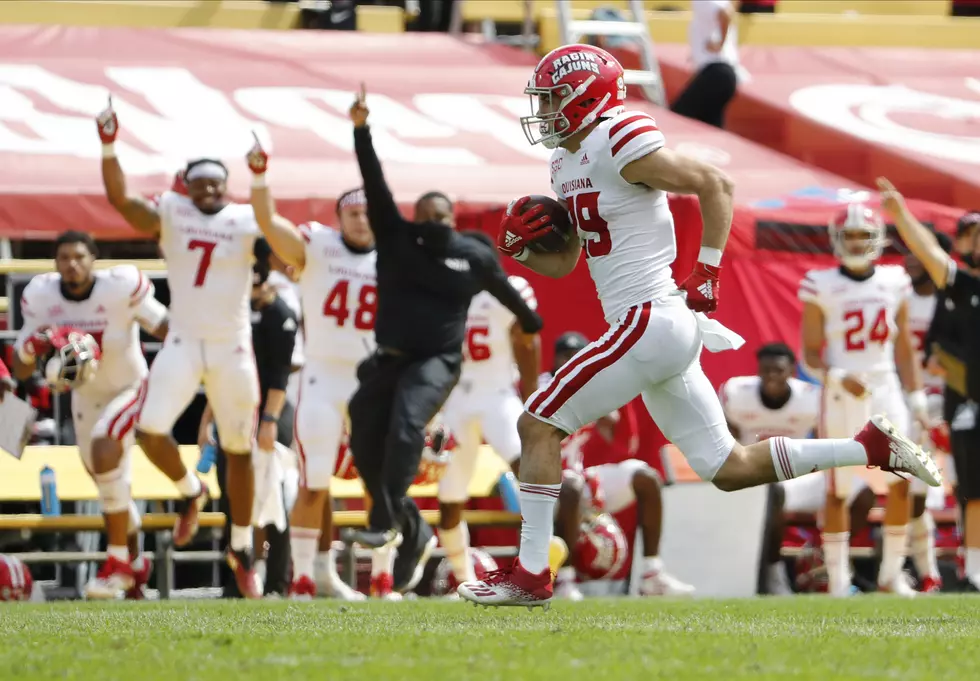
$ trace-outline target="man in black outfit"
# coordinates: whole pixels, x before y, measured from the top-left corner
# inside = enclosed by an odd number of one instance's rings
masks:
[[[369,219],[376,237],[378,302],[375,330],[377,351],[357,367],[359,386],[349,404],[351,452],[372,502],[368,529],[355,534],[355,541],[367,547],[400,546],[393,570],[395,590],[411,590],[437,540],[406,493],[417,471],[423,447],[425,427],[440,409],[459,378],[466,318],[472,296],[486,289],[515,314],[524,333],[536,333],[542,326],[540,317],[526,305],[520,293],[509,284],[493,247],[478,239],[454,232],[453,203],[443,194],[431,191],[416,202],[414,223],[403,219],[388,187],[367,126],[368,111],[363,87],[349,113],[354,124],[355,149],[363,181]]]
[[[293,443],[293,406],[287,402],[285,390],[292,367],[292,358],[298,325],[295,313],[267,282],[271,267],[271,248],[264,239],[258,239],[254,248],[252,307],[252,338],[261,396],[257,442],[259,452],[272,452],[277,442],[288,447]],[[281,531],[273,523],[261,528],[268,548],[264,594],[286,595],[289,584],[289,563],[290,553],[288,527]],[[225,597],[239,597],[237,585],[229,569],[225,566],[222,581]],[[226,466],[223,455],[216,460],[219,480],[224,480]],[[228,514],[226,495],[222,495],[218,508]],[[209,408],[202,419],[206,427],[210,421]],[[226,525],[223,544],[227,539],[231,525]]]
[[[946,384],[944,411],[950,427],[951,446],[957,472],[959,500],[963,507],[964,537],[966,556],[964,589],[973,592],[980,591],[980,286],[980,277],[966,267],[957,267],[956,262],[941,247],[933,233],[914,218],[908,210],[901,195],[887,180],[880,178],[877,183],[882,192],[882,205],[895,219],[896,228],[909,250],[922,264],[935,284],[941,291],[948,322],[947,330],[937,340],[936,357],[944,372]],[[965,258],[969,264],[980,262],[980,228],[973,234],[971,247]]]

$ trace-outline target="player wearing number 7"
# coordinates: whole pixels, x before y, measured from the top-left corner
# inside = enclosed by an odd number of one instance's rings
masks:
[[[551,160],[552,190],[567,204],[577,231],[558,254],[533,243],[550,230],[551,215],[543,215],[540,203],[523,211],[526,200],[516,201],[503,220],[497,247],[540,274],[560,278],[571,272],[583,251],[610,329],[564,364],[549,384],[530,396],[518,424],[522,447],[520,466],[522,526],[519,556],[513,567],[461,585],[458,591],[464,598],[485,605],[544,605],[553,595],[548,572],[548,548],[561,481],[560,442],[569,434],[640,396],[662,432],[681,450],[696,473],[722,490],[733,491],[845,465],[870,465],[910,472],[937,487],[941,478],[934,461],[878,414],[853,439],[803,440],[777,437],[747,446],[738,445],[728,430],[723,409],[699,362],[702,346],[715,351],[739,346],[741,339],[698,312],[713,311],[718,303],[719,266],[732,220],[733,184],[719,169],[670,150],[654,119],[646,113],[625,110],[626,91],[623,68],[609,53],[588,45],[567,45],[551,52],[539,62],[524,92],[532,98],[532,114],[521,119],[529,140],[554,149]],[[666,197],[667,191],[698,195],[703,221],[702,249],[693,274],[677,286],[669,269],[676,256],[674,225]]]
[[[902,435],[910,434],[910,411],[924,426],[929,422],[927,401],[909,325],[908,302],[913,292],[910,277],[900,265],[876,265],[887,242],[885,228],[879,215],[861,203],[853,203],[831,221],[828,228],[833,250],[840,262],[840,267],[811,271],[803,278],[799,295],[804,304],[803,319],[804,361],[813,374],[824,380],[819,437],[850,437],[858,432],[873,413],[884,413]],[[831,595],[846,596],[850,593],[848,502],[864,482],[853,479],[854,468],[829,471],[823,532],[823,543]],[[891,475],[884,521],[881,565],[878,578],[879,590],[910,596],[914,594],[903,573],[910,510],[909,482]],[[907,405],[903,398],[902,387],[907,393]]]
[[[203,385],[211,407],[224,453],[228,456],[227,493],[232,525],[227,561],[233,570],[241,593],[247,598],[261,598],[252,566],[252,538],[251,521],[254,487],[251,453],[258,421],[259,387],[251,338],[250,307],[253,249],[259,231],[251,207],[226,200],[227,169],[220,161],[205,159],[189,162],[185,172],[187,196],[167,190],[155,203],[129,193],[115,150],[118,122],[111,103],[96,119],[102,146],[102,176],[108,201],[133,228],[158,239],[165,258],[170,296],[170,331],[150,370],[144,401],[136,423],[137,439],[149,459],[176,484],[184,498],[173,538],[177,547],[190,543],[198,527],[198,513],[208,499],[208,488],[184,466],[171,433],[173,426]]]
[[[320,534],[332,535],[330,523],[330,486],[347,418],[347,403],[357,387],[356,365],[373,351],[377,296],[376,253],[373,233],[367,218],[365,194],[360,188],[340,195],[337,205],[338,230],[312,222],[297,227],[277,213],[265,179],[268,157],[257,141],[246,160],[254,175],[250,197],[257,220],[275,254],[299,274],[305,338],[305,358],[297,401],[294,434],[299,456],[300,470],[299,494],[291,512],[290,537],[293,571],[290,598],[306,600],[316,595],[314,568]],[[347,600],[361,600],[364,596],[348,587],[337,575],[335,559],[327,561],[325,583],[330,595]]]

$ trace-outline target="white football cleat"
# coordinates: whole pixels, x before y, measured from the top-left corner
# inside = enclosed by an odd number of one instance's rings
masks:
[[[878,591],[882,593],[886,593],[899,596],[906,598],[914,598],[919,594],[913,587],[910,576],[907,572],[903,571],[888,583],[878,583]]]
[[[126,592],[134,587],[136,582],[132,568],[129,562],[119,560],[114,557],[109,556],[94,579],[85,586],[84,595],[86,599],[95,600],[111,600],[123,598]]]
[[[554,597],[559,599],[573,601],[583,601],[584,595],[578,587],[575,581],[567,580],[556,581],[554,588]]]
[[[478,605],[491,606],[524,606],[530,608],[541,606],[548,607],[553,596],[550,568],[546,567],[540,574],[530,573],[520,565],[519,560],[515,560],[512,567],[489,572],[484,579],[461,584],[457,590],[461,597]]]
[[[941,486],[943,481],[941,472],[931,456],[910,439],[900,434],[893,424],[882,415],[874,415],[866,425],[853,439],[864,446],[868,460],[868,465],[878,467],[884,471],[910,474],[935,487]]]
[[[643,575],[639,590],[640,596],[691,596],[695,591],[695,587],[685,583],[674,577],[664,570],[660,570],[656,572],[649,572]]]

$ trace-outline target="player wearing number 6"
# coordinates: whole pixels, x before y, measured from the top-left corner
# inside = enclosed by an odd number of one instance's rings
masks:
[[[170,293],[170,332],[151,367],[143,405],[136,423],[137,439],[150,460],[175,483],[185,499],[173,534],[176,546],[188,545],[197,530],[197,514],[209,497],[207,487],[183,465],[171,429],[203,384],[228,463],[228,494],[232,527],[227,561],[234,572],[241,593],[247,598],[261,598],[251,565],[251,518],[254,484],[251,456],[258,421],[259,387],[251,337],[250,307],[253,249],[259,232],[251,206],[233,203],[226,198],[227,169],[220,161],[204,159],[190,162],[184,171],[188,195],[166,191],[155,203],[127,192],[125,176],[117,159],[114,142],[119,130],[117,118],[111,104],[96,120],[103,147],[102,176],[108,200],[133,228],[158,239],[167,264],[167,277]]]
[[[330,485],[347,418],[347,403],[357,387],[356,367],[374,348],[373,334],[377,299],[376,252],[374,248],[374,236],[367,218],[364,192],[358,188],[341,194],[336,205],[340,231],[312,222],[297,227],[277,213],[265,179],[268,157],[257,142],[248,156],[248,164],[254,175],[250,199],[258,222],[274,252],[299,274],[305,338],[305,362],[302,370],[294,431],[300,466],[299,494],[291,514],[290,537],[293,571],[290,598],[307,600],[315,595],[314,568],[320,534],[331,535],[330,517]],[[360,600],[364,596],[351,589],[337,576],[335,560],[327,560],[325,582],[331,595],[348,600]]]
[[[851,204],[829,224],[829,236],[840,267],[810,271],[802,281],[799,294],[803,304],[803,339],[805,364],[824,380],[820,437],[852,437],[874,412],[885,414],[899,432],[907,436],[910,430],[910,408],[917,420],[928,424],[928,406],[909,325],[908,302],[913,292],[910,277],[900,265],[875,265],[887,242],[884,224],[875,212],[860,203]],[[851,592],[847,499],[853,492],[853,469],[839,469],[829,472],[823,542],[831,595],[846,596]],[[914,595],[903,574],[910,509],[908,481],[891,475],[884,522],[882,560],[878,580],[880,590],[908,596]],[[909,398],[903,400],[903,386]]]
[[[913,473],[936,486],[941,478],[933,460],[878,415],[853,439],[801,440],[777,437],[747,446],[738,445],[729,432],[720,402],[699,363],[702,346],[714,351],[738,347],[742,339],[700,313],[713,311],[718,303],[720,260],[730,231],[734,187],[721,170],[672,151],[651,115],[625,110],[626,90],[622,66],[607,52],[588,45],[570,45],[553,50],[539,62],[526,88],[534,111],[522,120],[529,141],[555,149],[551,159],[552,190],[568,209],[576,230],[561,249],[547,246],[560,220],[527,198],[516,201],[502,221],[497,247],[543,275],[561,278],[571,272],[583,251],[610,329],[579,352],[557,372],[550,383],[530,396],[518,424],[523,449],[520,462],[522,527],[519,557],[513,567],[461,585],[458,591],[466,599],[486,605],[543,605],[553,594],[548,572],[548,551],[561,479],[560,443],[568,435],[640,396],[663,433],[680,449],[699,476],[727,492],[845,465],[870,465]],[[666,191],[698,195],[703,221],[702,248],[694,272],[678,286],[669,269],[676,256],[674,226]]]

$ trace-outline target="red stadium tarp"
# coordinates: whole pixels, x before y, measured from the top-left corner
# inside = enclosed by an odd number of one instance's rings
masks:
[[[801,160],[867,185],[879,175],[888,175],[907,195],[969,209],[980,207],[980,70],[977,50],[956,50],[831,47],[777,47],[745,46],[740,49],[740,60],[752,77],[741,85],[727,117],[727,129]],[[658,53],[668,91],[673,99],[692,74],[686,45],[658,45]]]
[[[460,225],[495,231],[503,205],[520,194],[548,192],[547,150],[527,145],[516,119],[529,105],[522,92],[535,59],[522,52],[461,41],[442,35],[370,35],[342,32],[166,30],[2,26],[0,40],[0,237],[46,239],[67,228],[87,229],[101,238],[131,238],[135,236],[103,198],[99,167],[100,148],[92,117],[102,108],[111,89],[121,128],[119,155],[132,190],[153,195],[169,185],[173,172],[191,157],[210,156],[224,159],[231,169],[231,191],[241,198],[247,194],[248,173],[243,160],[255,129],[271,150],[270,180],[282,212],[293,219],[331,221],[335,196],[360,182],[346,112],[361,81],[367,83],[374,136],[395,196],[406,209],[421,192],[439,188],[460,200]],[[826,233],[819,229],[842,203],[865,195],[845,180],[724,132],[635,101],[631,106],[653,112],[671,147],[722,166],[735,180],[738,207],[726,259],[718,318],[748,338],[745,350],[704,357],[705,368],[715,382],[754,370],[753,351],[761,341],[798,339],[797,283],[813,257],[800,254],[818,243],[826,249]],[[546,363],[554,337],[571,328],[596,338],[605,328],[585,265],[559,282],[532,275],[512,261],[508,266],[533,280],[545,319]],[[674,273],[680,279],[690,271],[700,240],[700,219],[695,200],[680,198],[673,200],[680,254]],[[948,230],[957,213],[926,204],[915,206],[922,216]]]

